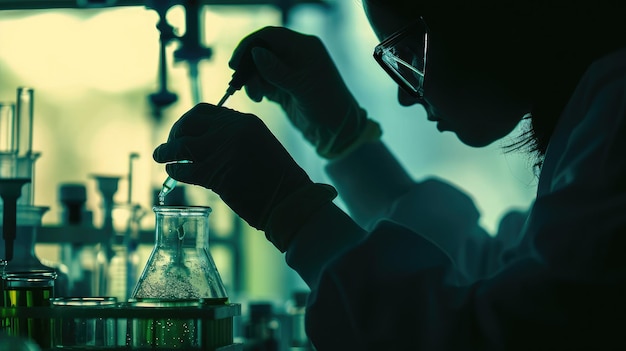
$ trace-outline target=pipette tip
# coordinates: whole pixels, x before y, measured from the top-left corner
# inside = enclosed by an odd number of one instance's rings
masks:
[[[165,201],[165,196],[172,191],[172,189],[176,186],[177,182],[177,181],[170,177],[167,177],[167,178],[164,182],[158,196],[159,205],[164,205]]]
[[[217,104],[218,107],[223,105],[229,97],[231,94],[228,90],[223,97],[220,100]]]

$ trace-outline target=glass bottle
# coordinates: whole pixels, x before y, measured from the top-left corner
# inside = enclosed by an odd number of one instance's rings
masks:
[[[209,222],[208,218],[211,211],[209,207],[189,206],[154,206],[153,210],[156,216],[155,233],[156,237],[155,245],[133,292],[132,299],[203,299],[205,303],[224,304],[228,299],[223,283],[209,250]]]

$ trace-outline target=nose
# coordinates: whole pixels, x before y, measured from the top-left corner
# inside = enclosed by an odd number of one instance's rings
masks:
[[[398,99],[399,103],[403,106],[411,106],[415,104],[419,104],[423,103],[423,99],[413,97],[400,87],[398,87]]]

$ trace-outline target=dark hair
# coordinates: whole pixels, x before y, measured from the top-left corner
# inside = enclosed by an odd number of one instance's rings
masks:
[[[507,59],[527,64],[530,70],[527,79],[505,88],[532,101],[532,110],[523,118],[527,126],[517,140],[505,147],[505,151],[525,151],[536,155],[536,167],[541,166],[550,139],[564,108],[586,69],[597,59],[626,46],[626,22],[624,18],[625,0],[596,0],[592,2],[579,0],[544,0],[540,2],[528,1],[513,2],[517,7],[501,0],[474,0],[470,2],[462,0],[362,0],[372,7],[382,8],[398,14],[399,18],[423,16],[429,24],[431,18],[442,23],[454,23],[454,29],[458,29],[464,18],[475,17],[483,30],[491,31],[492,39],[501,40],[503,44],[499,50],[509,50]],[[528,20],[524,23],[508,24],[497,15],[501,13],[512,13]],[[492,29],[502,27],[509,27],[500,34]],[[460,39],[455,45],[464,45]],[[446,29],[445,24],[439,28]]]
[[[535,167],[540,168],[550,140],[562,113],[585,72],[593,62],[626,46],[626,22],[623,17],[626,6],[611,0],[595,0],[594,4],[588,3],[584,6],[573,5],[565,10],[561,8],[545,8],[542,14],[534,17],[541,19],[535,23],[527,23],[529,27],[541,25],[548,29],[533,28],[536,37],[543,37],[543,41],[539,42],[536,51],[550,53],[544,56],[545,62],[538,67],[537,73],[542,75],[541,83],[532,87],[533,93],[531,97],[533,104],[530,114],[525,118],[529,120],[528,127],[519,137],[517,141],[507,147],[511,151],[519,150],[533,153],[536,157]]]

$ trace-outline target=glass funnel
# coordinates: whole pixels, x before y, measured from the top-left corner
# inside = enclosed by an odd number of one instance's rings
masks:
[[[208,218],[211,211],[210,207],[162,206],[154,206],[153,210],[156,216],[155,232],[156,236],[155,245],[133,292],[132,298],[137,299],[153,298],[164,299],[208,299],[215,303],[225,303],[228,298],[222,281],[209,250],[209,222]]]
[[[25,206],[17,206],[16,229],[16,237],[13,246],[14,255],[12,260],[7,263],[6,272],[12,273],[15,272],[55,272],[55,269],[42,264],[35,254],[35,248],[37,233],[41,225],[43,215],[48,211],[49,207]],[[5,253],[5,244],[4,240],[0,240],[0,257]],[[4,218],[0,215],[0,231],[4,231]],[[4,207],[0,205],[0,210]]]

